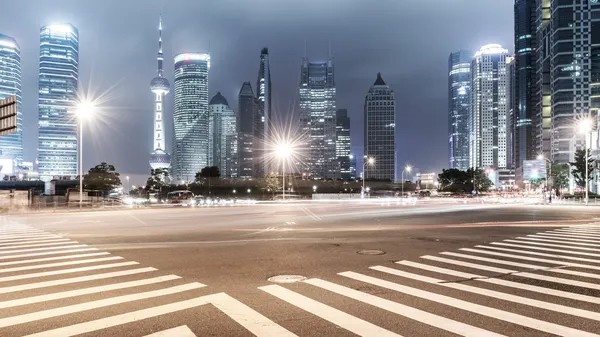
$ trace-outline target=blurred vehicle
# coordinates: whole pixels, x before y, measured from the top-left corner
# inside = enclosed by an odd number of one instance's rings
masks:
[[[180,190],[182,191],[173,191],[168,193],[167,196],[167,202],[170,203],[187,205],[191,205],[192,202],[194,197],[193,193],[189,191],[185,190]]]
[[[205,197],[204,199],[204,196],[199,195],[201,196],[195,196],[193,200],[192,206],[194,207],[198,207],[205,206],[207,201]]]

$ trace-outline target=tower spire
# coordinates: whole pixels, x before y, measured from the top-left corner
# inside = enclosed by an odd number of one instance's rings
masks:
[[[163,58],[162,39],[162,14],[160,14],[159,17],[159,30],[158,51],[157,55],[158,69],[158,76],[161,77],[163,76],[163,62],[164,56]]]

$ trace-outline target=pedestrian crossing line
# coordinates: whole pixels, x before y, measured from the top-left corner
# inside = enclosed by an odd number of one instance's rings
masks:
[[[144,267],[146,268],[141,268],[122,271],[112,272],[100,274],[95,274],[71,278],[48,281],[27,284],[14,286],[9,286],[0,288],[0,294],[9,293],[27,290],[56,286],[96,280],[113,278],[114,277],[126,276],[155,271],[158,269],[151,267]]]
[[[357,335],[367,337],[375,336],[388,337],[403,337],[400,335],[382,328],[371,323],[319,302],[297,293],[277,285],[270,285],[257,288],[284,301],[334,324]],[[406,306],[408,310],[402,314],[410,314],[411,310],[417,310]],[[403,305],[398,304],[398,306],[403,307]],[[438,317],[444,320],[446,318]]]
[[[598,234],[593,234],[576,232],[564,230],[555,230],[548,233],[557,233],[562,235],[566,235],[580,237],[585,237],[596,238],[600,237],[600,233]]]
[[[28,266],[8,268],[0,269],[0,273],[6,273],[19,271],[39,269],[67,266],[72,265],[93,263],[100,262],[119,260],[123,259],[123,257],[117,256],[111,256],[109,257],[100,258],[92,259],[88,259],[71,261],[55,263],[35,265],[33,266]]]
[[[587,265],[566,263],[561,261],[538,259],[536,260],[552,261],[546,263],[559,264],[561,267],[550,267],[535,265],[514,262],[497,259],[488,258],[464,254],[449,252],[442,252],[439,254],[474,260],[489,262],[497,264],[501,264],[531,269],[564,274],[591,278],[600,279],[600,274],[598,274],[562,269],[562,267],[576,267],[584,266],[584,268],[589,267],[592,269],[600,270],[600,266],[591,266]]]
[[[83,244],[73,245],[66,243],[69,244],[68,246],[54,247],[34,248],[5,251],[0,251],[0,254],[5,254],[24,253],[42,251],[53,250],[68,249],[79,248],[88,247],[88,245]]]
[[[28,244],[34,244],[41,243],[39,244],[54,242],[66,241],[70,241],[70,239],[62,238],[51,238],[44,240],[24,241],[13,242],[5,243],[0,243],[0,247]]]
[[[97,252],[95,253],[79,254],[54,257],[40,258],[36,259],[24,260],[12,261],[4,262],[0,262],[0,266],[4,266],[24,264],[51,261],[70,259],[98,256],[107,255],[111,254],[108,252]]]
[[[16,275],[14,276],[0,277],[0,282],[5,282],[33,278],[74,273],[86,271],[115,268],[134,265],[138,265],[139,263],[135,261],[128,261],[124,262],[109,264],[103,264],[99,265],[76,268],[67,269],[63,269],[54,271],[43,272],[28,274]]]
[[[575,228],[565,228],[560,230],[565,231],[577,233],[598,234],[600,234],[600,231],[598,230],[586,230]]]
[[[600,313],[576,308],[548,302],[542,301],[491,290],[448,281],[406,272],[382,266],[373,266],[368,268],[390,274],[431,284],[439,285],[445,287],[485,296],[516,303],[570,315],[600,321]]]
[[[182,326],[178,327],[162,331],[145,336],[146,337],[196,337],[196,335],[186,326]]]
[[[0,240],[16,239],[27,238],[31,238],[29,239],[41,237],[48,236],[49,234],[45,232],[40,232],[38,233],[24,234],[4,235],[0,235]]]
[[[175,275],[166,275],[157,277],[133,281],[112,284],[92,287],[73,290],[24,298],[22,298],[0,302],[0,309],[3,309],[32,304],[74,297],[104,292],[141,286],[148,285],[179,279],[182,277]]]
[[[579,281],[542,275],[534,274],[527,272],[494,267],[449,259],[433,256],[425,255],[420,258],[456,265],[457,265],[474,269],[484,270],[504,274],[508,274],[517,276],[527,278],[574,286],[591,289],[600,290],[600,284]]]
[[[578,246],[595,247],[600,247],[600,245],[599,244],[595,244],[582,242],[571,242],[567,240],[569,239],[557,238],[549,238],[537,235],[529,235],[526,237],[516,237],[518,238],[516,239],[527,240],[556,243],[577,245],[573,248],[581,249],[581,247],[576,247]]]
[[[585,262],[596,263],[600,262],[596,259],[592,259],[570,256],[553,254],[545,253],[530,251],[526,251],[508,248],[480,245],[476,245],[475,248],[483,248],[491,250],[500,251],[512,252],[531,255],[549,257],[558,258],[568,260]],[[462,248],[458,250],[470,251],[471,248]],[[482,250],[478,250],[478,252],[486,252],[485,254],[493,254],[490,252],[488,252]],[[519,257],[524,258],[525,257]]]
[[[6,256],[0,256],[0,260],[20,258],[37,256],[54,255],[68,253],[84,252],[89,251],[98,251],[98,249],[96,248],[82,248],[80,249],[74,249],[61,251],[41,252],[25,254]]]
[[[59,240],[64,242],[52,242],[48,243],[30,244],[12,246],[4,247],[0,247],[0,252],[3,250],[7,249],[26,248],[39,247],[56,246],[61,245],[74,244],[78,243],[77,241],[73,241],[65,242],[62,240]]]
[[[600,257],[600,254],[588,253],[587,252],[569,251],[551,248],[537,247],[532,246],[515,244],[511,243],[499,242],[493,242],[490,244],[495,245],[506,246],[510,247],[523,248],[537,250],[556,252],[562,253],[579,255],[588,256]]]
[[[62,238],[61,236],[48,234],[49,235],[43,235],[32,238],[24,238],[12,239],[0,240],[0,243],[13,243],[23,241],[40,240],[44,240],[58,238]]]
[[[589,336],[594,336],[598,337],[599,335],[576,329],[544,321],[494,308],[489,307],[458,299],[451,297],[414,288],[387,281],[353,272],[346,272],[338,274],[343,276],[384,288],[396,291],[411,296],[417,297],[449,306],[481,315],[497,319],[544,332],[561,336],[576,336],[580,337]]]
[[[565,245],[552,244],[548,243],[537,242],[533,242],[534,240],[535,239],[525,238],[519,238],[519,240],[508,239],[503,241],[510,242],[524,244],[536,245],[540,246],[551,247],[561,248],[574,249],[589,251],[600,252],[600,249],[593,248],[581,247]]]
[[[568,235],[563,235],[552,233],[537,233],[536,237],[541,237],[551,239],[560,239],[569,241],[582,242],[599,242],[600,238],[592,239],[589,238],[585,239],[585,237],[576,236]]]
[[[121,304],[151,298],[179,293],[204,287],[201,283],[195,282],[157,290],[120,296],[72,305],[15,316],[3,318],[0,318],[0,328],[3,328],[25,323],[71,314],[79,313],[85,311]]]
[[[45,231],[37,230],[15,230],[11,231],[0,231],[0,236],[12,235],[31,234],[42,233]]]

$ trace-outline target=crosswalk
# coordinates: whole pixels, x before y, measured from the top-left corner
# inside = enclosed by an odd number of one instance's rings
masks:
[[[250,335],[265,337],[283,337],[320,335],[397,336],[600,336],[600,225],[566,227],[422,256],[417,259],[390,262],[385,265],[373,265],[363,270],[337,271],[323,278],[310,278],[294,284],[265,284],[253,289],[256,302],[245,298],[246,304],[224,292],[212,292],[210,286],[158,270],[70,239],[24,225],[0,222],[0,336],[61,337],[82,335],[104,336],[108,330],[115,336],[152,337],[193,337],[198,335],[209,306],[223,314],[222,327],[235,326]],[[162,317],[169,324],[137,333],[124,329]],[[191,311],[196,319],[183,322],[163,317]],[[334,327],[328,332],[306,330],[313,325]],[[291,319],[282,319],[281,311],[285,313]],[[295,322],[294,317],[302,317],[302,323]]]

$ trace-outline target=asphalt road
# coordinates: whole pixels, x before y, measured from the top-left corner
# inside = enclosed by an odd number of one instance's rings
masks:
[[[3,217],[0,223],[0,336],[43,336],[187,337],[196,336],[515,336],[593,336],[600,333],[600,245],[600,207],[582,207],[424,202],[412,205],[348,202],[330,202],[252,205],[216,208],[169,208]],[[306,278],[294,283],[277,283],[267,280],[276,275],[299,275]],[[358,254],[362,251],[381,255]]]

